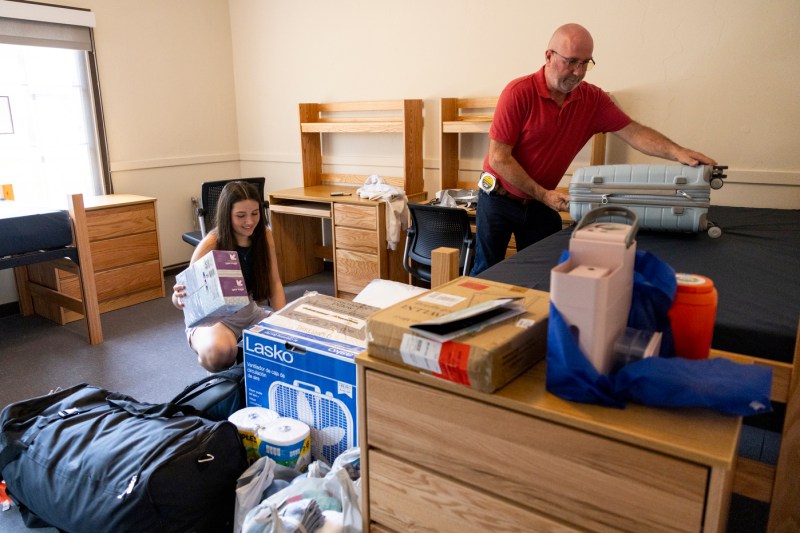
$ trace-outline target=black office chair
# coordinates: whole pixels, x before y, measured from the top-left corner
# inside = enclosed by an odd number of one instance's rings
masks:
[[[402,265],[413,277],[426,283],[431,282],[431,265],[432,251],[440,247],[449,247],[459,250],[459,275],[469,274],[474,253],[474,239],[467,211],[463,209],[422,204],[408,203],[411,219],[411,226],[408,230]]]
[[[265,223],[269,225],[268,210],[269,204],[264,197],[265,177],[254,177],[252,178],[241,178],[225,180],[210,181],[202,183],[199,204],[196,210],[196,214],[198,221],[199,230],[184,233],[182,236],[183,241],[193,246],[197,246],[199,243],[214,226],[216,218],[217,204],[223,188],[228,183],[234,181],[244,181],[255,185],[258,191],[264,209],[263,214],[265,218]]]

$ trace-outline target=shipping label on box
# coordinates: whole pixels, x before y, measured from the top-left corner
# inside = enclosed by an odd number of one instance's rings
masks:
[[[485,392],[492,392],[501,387],[545,357],[549,297],[548,293],[502,283],[467,277],[461,277],[435,289],[375,313],[367,321],[367,346],[370,356],[417,368],[426,373]]]
[[[176,283],[184,285],[187,296],[183,298],[185,323],[188,328],[212,321],[217,317],[232,315],[250,302],[238,258],[238,254],[234,251],[213,250],[192,264],[184,271],[176,275]]]
[[[366,318],[375,308],[323,295],[299,298],[280,312],[245,330],[243,341],[247,405],[266,407],[283,416],[303,421],[311,427],[311,452],[313,460],[322,459],[331,464],[338,455],[357,444],[356,417],[356,373],[355,356],[365,349]],[[346,308],[352,315],[345,314]]]

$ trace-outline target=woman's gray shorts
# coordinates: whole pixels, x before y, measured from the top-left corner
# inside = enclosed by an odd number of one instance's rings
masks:
[[[260,307],[256,302],[251,300],[250,303],[232,315],[223,317],[219,317],[218,321],[203,324],[195,327],[186,328],[186,333],[187,339],[190,345],[192,336],[195,330],[199,328],[212,326],[217,323],[222,323],[234,333],[237,339],[242,337],[243,330],[255,324],[271,315],[272,311],[269,309]]]

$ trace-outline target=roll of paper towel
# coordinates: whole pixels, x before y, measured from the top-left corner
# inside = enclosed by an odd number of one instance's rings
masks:
[[[257,436],[260,441],[259,452],[260,456],[267,456],[271,458],[277,463],[294,468],[299,471],[304,470],[310,462],[310,427],[303,422],[291,418],[281,417],[258,429]]]
[[[275,421],[279,416],[277,412],[263,407],[248,407],[239,410],[230,415],[228,420],[236,426],[242,438],[243,443],[247,453],[248,462],[252,463],[262,455],[259,452],[261,442],[257,435],[259,428],[264,427]]]

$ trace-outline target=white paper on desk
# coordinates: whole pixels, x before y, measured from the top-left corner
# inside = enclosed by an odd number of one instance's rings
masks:
[[[513,298],[501,298],[481,303],[437,318],[411,325],[410,328],[419,335],[441,342],[446,342],[466,334],[476,332],[490,325],[497,323],[524,312],[525,308]]]

